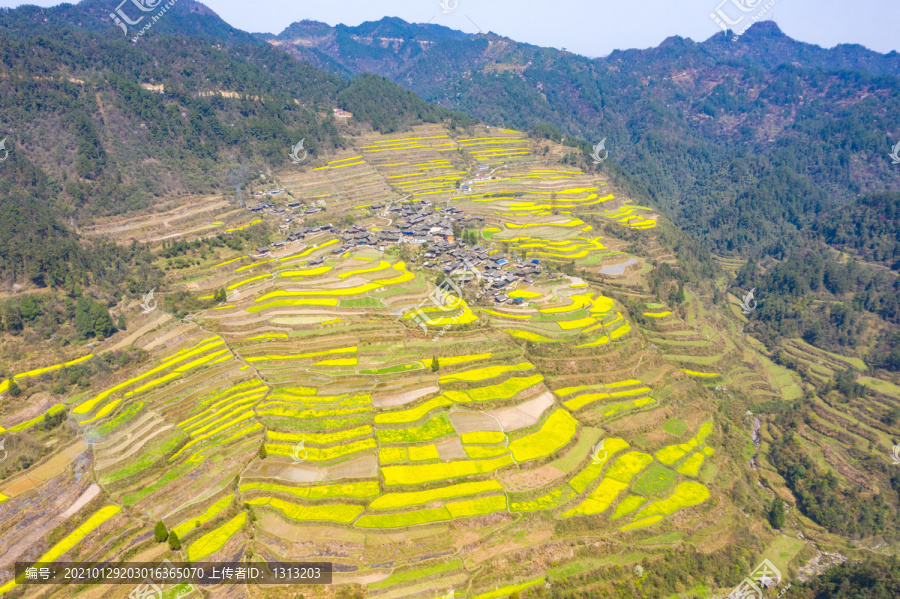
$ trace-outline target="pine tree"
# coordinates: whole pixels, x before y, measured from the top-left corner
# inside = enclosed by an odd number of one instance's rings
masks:
[[[773,500],[769,513],[769,519],[771,526],[775,529],[780,529],[784,527],[785,519],[784,504],[780,497],[776,496]]]
[[[433,372],[437,372],[438,371],[440,366],[438,358],[435,356],[433,356],[433,359],[431,364],[431,368]]]
[[[157,543],[161,543],[166,541],[170,536],[167,530],[165,525],[162,521],[158,521],[155,527],[154,532],[154,538]]]
[[[74,324],[76,330],[83,339],[93,332],[93,324],[90,313],[91,304],[89,300],[83,296],[78,298],[76,305]]]
[[[108,310],[102,303],[94,302],[90,310],[90,314],[93,326],[93,330],[94,334],[98,340],[102,340],[116,332],[116,330]]]
[[[259,455],[260,459],[266,459],[267,457],[267,451],[265,447],[264,443],[260,445],[259,450]]]
[[[176,551],[181,549],[181,545],[180,541],[176,532],[172,531],[168,536],[168,544],[171,550]]]
[[[119,330],[126,330],[126,325],[123,317],[120,315],[117,320],[116,327]]]
[[[11,397],[17,397],[21,394],[21,390],[17,383],[14,379],[11,379],[8,389],[8,392]]]

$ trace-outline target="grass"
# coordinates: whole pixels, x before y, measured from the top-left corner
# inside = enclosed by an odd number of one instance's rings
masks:
[[[465,517],[472,517],[507,510],[507,501],[505,495],[496,495],[487,497],[448,503],[444,507],[427,509],[421,509],[398,514],[367,514],[359,518],[355,525],[364,528],[395,528]]]
[[[473,388],[466,391],[446,391],[444,395],[455,402],[459,403],[492,401],[510,399],[520,392],[533,386],[544,380],[543,374],[537,374],[527,377],[511,377],[504,382],[489,386]]]
[[[807,343],[802,338],[795,338],[790,340],[801,347],[808,350],[821,353],[838,360],[846,363],[861,371],[865,371],[869,368],[864,361],[858,358],[846,356],[839,354],[829,352],[818,348]]]
[[[300,521],[324,521],[348,524],[357,518],[364,508],[361,506],[341,504],[328,504],[308,506],[293,503],[276,498],[264,497],[258,497],[249,500],[247,503],[252,506],[259,506],[266,505],[283,513],[286,517]]]
[[[578,421],[567,411],[560,409],[550,415],[540,430],[521,438],[511,441],[509,447],[515,460],[520,463],[549,455],[566,445],[574,436],[577,430]]]
[[[355,522],[355,526],[362,528],[376,528],[380,529],[405,527],[441,521],[446,521],[451,519],[450,513],[446,507],[438,507],[440,508],[419,509],[414,511],[397,514],[366,514],[362,516]]]
[[[528,362],[524,362],[516,365],[498,365],[478,368],[442,376],[439,379],[439,383],[443,385],[449,382],[462,381],[467,381],[471,382],[484,380],[496,377],[511,371],[521,371],[534,369],[534,365]]]
[[[242,512],[220,527],[202,536],[190,545],[187,552],[189,561],[197,561],[220,550],[228,541],[244,524],[247,518],[247,512]]]
[[[681,447],[680,444],[667,446],[657,451],[655,454],[656,459],[664,464],[669,465],[673,464],[683,457],[687,453],[687,449]]]
[[[266,415],[296,418],[301,420],[311,418],[319,418],[331,416],[345,416],[362,413],[366,413],[370,412],[370,407],[364,406],[356,408],[334,409],[310,409],[304,410],[283,402],[272,402],[258,406],[257,415]]]
[[[252,356],[245,358],[245,361],[250,362],[276,361],[309,358],[349,353],[357,353],[358,346],[348,346],[350,347],[337,348],[326,350],[290,355],[272,355]]]
[[[465,445],[464,449],[469,458],[475,459],[494,458],[508,453],[509,451],[506,447],[500,446]]]
[[[640,385],[641,381],[633,379],[602,385],[581,385],[561,388],[555,391],[556,394],[560,396],[566,396],[581,391],[603,387],[612,388]]]
[[[681,369],[682,371],[691,376],[702,378],[709,378],[721,376],[717,373],[711,373],[695,371],[687,369]]]
[[[524,290],[515,290],[506,294],[512,298],[534,299],[542,296],[542,293]]]
[[[662,425],[662,429],[666,432],[679,438],[683,436],[687,429],[687,424],[683,420],[676,418],[670,418]]]
[[[679,483],[672,495],[665,499],[653,502],[645,507],[638,515],[644,517],[656,515],[669,515],[682,508],[694,506],[707,500],[710,496],[709,490],[703,485],[696,482],[691,481]]]
[[[654,461],[652,457],[645,453],[635,451],[627,453],[616,460],[607,473],[607,478],[616,480],[624,483],[628,483],[647,466]]]
[[[567,321],[558,321],[557,324],[562,330],[572,330],[587,327],[596,323],[596,319],[589,317]]]
[[[51,562],[56,560],[73,547],[99,526],[120,512],[121,508],[115,505],[109,505],[100,509],[96,512],[69,534],[40,557],[37,561],[42,562]]]
[[[597,461],[592,460],[583,470],[569,481],[569,485],[579,493],[581,493],[594,481],[602,474],[603,469],[614,454],[630,446],[627,442],[622,439],[616,438],[605,438],[601,447],[597,447]]]
[[[628,531],[649,526],[658,522],[664,517],[661,515],[653,515],[655,516],[646,517],[621,527],[620,530],[624,531]]]
[[[358,438],[371,434],[372,430],[371,426],[367,425],[346,430],[330,433],[299,433],[281,432],[273,430],[267,431],[267,435],[271,440],[295,443],[302,441],[307,444],[322,445],[327,445]]]
[[[174,448],[186,436],[182,433],[178,432],[166,441],[157,445],[132,462],[127,466],[100,477],[100,482],[105,485],[115,482],[138,472],[148,467]]]
[[[224,340],[217,336],[213,336],[198,343],[190,348],[181,351],[163,360],[161,364],[141,374],[102,392],[93,398],[84,402],[72,410],[74,414],[86,414],[92,411],[96,405],[114,393],[153,375],[161,372],[182,361],[205,352],[213,348],[224,344]]]
[[[499,482],[492,480],[485,481],[464,483],[422,491],[389,493],[382,495],[369,504],[368,509],[385,510],[392,510],[425,504],[432,501],[441,500],[496,491],[502,491],[503,489]]]
[[[428,567],[402,572],[392,574],[389,578],[379,582],[367,585],[368,590],[378,590],[386,588],[419,579],[457,570],[463,567],[462,561],[456,559],[443,563]]]
[[[530,500],[515,502],[510,502],[510,512],[526,512],[548,510],[557,508],[572,497],[575,493],[567,486],[562,486],[534,500]]]
[[[469,460],[452,461],[435,464],[388,466],[381,468],[387,486],[402,486],[416,485],[462,477],[485,474],[514,463],[510,456],[504,456],[494,459],[473,461]]]
[[[698,477],[701,468],[705,458],[705,455],[701,452],[694,452],[678,469],[679,473],[694,477]]]
[[[636,482],[632,488],[632,492],[642,495],[655,495],[667,491],[674,483],[676,476],[675,472],[654,462],[641,477]]]
[[[341,307],[356,308],[385,308],[384,304],[379,299],[371,297],[363,297],[361,298],[341,299],[339,303]]]
[[[176,533],[179,538],[184,538],[190,532],[204,523],[210,521],[220,513],[233,501],[234,494],[222,498],[214,503],[201,514],[182,523],[172,529],[172,532]]]
[[[463,433],[460,435],[462,443],[467,444],[496,444],[505,442],[506,437],[505,433],[498,431],[475,431],[471,432]]]
[[[337,300],[328,298],[296,298],[292,299],[286,299],[271,301],[258,305],[246,307],[247,312],[254,313],[264,310],[281,307],[312,306],[337,306]],[[259,302],[262,298],[255,300]]]
[[[240,486],[240,492],[257,491],[286,493],[302,499],[311,500],[317,500],[331,498],[365,499],[378,496],[380,492],[380,485],[375,481],[360,481],[347,483],[306,487],[290,486],[272,483],[256,482],[247,483]]]
[[[305,447],[303,453],[309,461],[317,462],[328,461],[344,457],[356,453],[376,448],[377,444],[374,438],[367,438],[352,442],[346,442],[330,447],[323,448],[311,447]],[[267,452],[272,455],[289,456],[293,455],[295,445],[271,444],[266,442],[265,447]]]
[[[900,387],[889,382],[876,378],[863,376],[857,379],[858,382],[875,390],[894,397],[900,399]]]
[[[360,370],[358,374],[372,374],[376,375],[381,374],[389,374],[399,372],[404,372],[410,370],[423,369],[423,364],[419,361],[415,362],[396,365],[379,369]]]
[[[418,427],[399,429],[377,429],[376,433],[379,443],[412,443],[425,442],[440,438],[455,433],[453,428],[446,413],[442,413],[428,420],[425,424]]]
[[[646,498],[635,495],[631,495],[622,500],[617,507],[611,519],[615,520],[634,511],[646,502]]]
[[[26,430],[39,423],[44,421],[45,416],[51,416],[67,409],[63,404],[57,404],[52,406],[43,414],[14,426],[8,429],[11,432],[20,432]]]
[[[195,462],[189,461],[181,465],[168,471],[158,480],[150,485],[144,486],[144,482],[138,490],[127,494],[122,497],[122,503],[126,506],[130,506],[161,489],[181,477],[186,475],[199,465]]]
[[[601,481],[597,487],[582,503],[562,514],[562,518],[603,513],[612,503],[620,492],[628,488],[628,483],[621,482],[608,477]]]
[[[53,562],[75,546],[89,534],[101,525],[121,511],[121,507],[114,505],[109,505],[100,509],[92,515],[88,519],[42,555],[35,561],[43,563]],[[24,578],[15,578],[0,587],[0,594],[7,592],[22,582]]]
[[[451,401],[446,398],[441,396],[427,401],[416,407],[404,410],[387,412],[377,414],[374,419],[375,423],[380,424],[400,424],[414,422],[420,419],[433,410],[440,407],[444,407],[454,405]]]
[[[490,358],[493,354],[489,352],[486,353],[465,355],[457,356],[438,357],[440,367],[452,366],[473,361],[476,361]]]
[[[546,342],[556,342],[560,341],[528,331],[515,329],[504,329],[507,333],[514,337],[523,339],[529,341],[545,343]]]
[[[651,387],[641,387],[636,389],[607,393],[586,393],[575,397],[564,402],[564,405],[571,410],[577,410],[587,405],[604,399],[608,399],[632,396],[637,395],[642,395],[651,392]],[[624,409],[646,404],[627,404],[622,404]]]
[[[351,358],[347,358],[329,359],[317,362],[313,365],[318,366],[352,366],[357,365],[358,361],[356,357]]]
[[[492,591],[480,594],[474,597],[474,599],[498,599],[502,597],[507,597],[515,593],[519,593],[526,589],[546,583],[546,579],[542,577],[537,579],[515,585],[508,585]]]

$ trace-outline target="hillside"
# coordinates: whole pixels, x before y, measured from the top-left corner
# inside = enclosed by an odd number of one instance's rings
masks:
[[[343,73],[376,72],[416,92],[424,99],[477,116],[488,124],[526,129],[548,123],[565,134],[596,142],[605,137],[611,158],[630,172],[681,227],[704,237],[720,253],[745,255],[761,245],[795,234],[821,214],[862,194],[896,188],[900,179],[886,154],[900,134],[890,116],[897,113],[899,55],[882,55],[854,45],[826,49],[789,39],[771,22],[757,23],[735,43],[719,35],[700,43],[674,36],[653,49],[618,51],[598,60],[522,43],[490,33],[422,42],[422,28],[392,19],[351,28],[317,28],[315,37],[288,29],[270,42],[326,70]]]
[[[61,25],[57,36],[52,25],[43,23],[31,29],[35,9],[27,7],[0,15],[3,78],[0,83],[3,128],[11,155],[32,167],[41,186],[22,181],[41,200],[54,203],[58,216],[79,220],[145,208],[164,196],[230,191],[236,194],[261,172],[289,161],[291,148],[302,139],[310,155],[345,145],[335,127],[334,108],[363,113],[356,121],[387,131],[411,124],[456,119],[468,121],[467,117],[430,105],[395,85],[371,78],[346,81],[319,71],[251,38],[232,40],[243,45],[221,46],[230,37],[178,36],[149,37],[137,45],[108,36],[108,28],[98,32]],[[167,22],[190,24],[196,4],[186,3]],[[73,6],[49,9],[57,23],[72,19]],[[373,106],[393,106],[390,114],[371,110]],[[95,12],[96,5],[84,2],[76,8]],[[204,28],[207,35],[221,35],[215,27]],[[215,21],[211,12],[204,22]]]
[[[0,597],[125,597],[132,585],[35,586],[12,573],[15,562],[332,562],[333,585],[276,586],[179,583],[161,597],[449,599],[726,597],[765,559],[781,572],[766,597],[843,597],[866,592],[896,595],[900,516],[897,432],[900,421],[900,292],[896,182],[884,147],[897,109],[898,58],[847,45],[827,50],[794,42],[766,23],[754,27],[738,42],[669,39],[658,48],[591,59],[503,39],[388,18],[349,28],[301,20],[275,36],[237,31],[204,5],[184,0],[134,45],[109,21],[109,7],[92,0],[79,4],[0,11],[0,123],[9,153],[0,173]],[[609,161],[591,159],[592,141],[608,137]]]
[[[155,266],[167,274],[158,309],[147,313],[134,296],[114,306],[128,328],[96,341],[89,353],[75,345],[52,361],[35,353],[14,363],[16,398],[7,387],[1,422],[8,434],[0,516],[8,539],[31,529],[31,540],[3,553],[0,565],[45,555],[65,533],[92,527],[65,557],[94,560],[225,557],[299,560],[325,556],[335,563],[335,589],[310,587],[304,596],[432,597],[447,594],[482,598],[528,592],[532,596],[577,597],[586,592],[669,597],[677,570],[677,588],[728,593],[763,555],[791,576],[822,548],[848,556],[897,538],[897,496],[877,495],[859,522],[843,531],[830,513],[892,484],[884,458],[891,445],[886,419],[898,398],[870,391],[867,416],[860,411],[861,396],[809,389],[789,370],[772,362],[726,307],[708,301],[719,268],[656,210],[636,204],[604,176],[560,164],[570,149],[510,130],[422,125],[400,134],[358,133],[348,122],[338,126],[349,147],[303,166],[277,171],[260,186],[284,188],[261,213],[213,197],[197,198],[203,208],[103,219],[87,235],[126,234],[158,251]],[[782,439],[793,438],[792,460],[811,460],[807,477],[830,476],[826,507],[809,504],[801,482],[786,477]],[[248,252],[204,241],[244,234],[276,241],[285,218],[294,241]],[[434,285],[465,255],[469,277],[455,276],[446,305],[432,303]],[[850,364],[799,343],[794,351],[835,376]],[[774,496],[786,501],[789,518],[777,531],[766,518]],[[425,226],[427,244],[390,242],[392,232]],[[181,541],[175,551],[148,534],[159,521]],[[82,505],[56,524],[54,517],[80,497]]]

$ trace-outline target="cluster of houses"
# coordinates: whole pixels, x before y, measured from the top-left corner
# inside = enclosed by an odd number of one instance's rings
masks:
[[[289,209],[292,214],[305,215],[310,215],[319,212],[325,211],[326,207],[312,205],[306,206],[297,201],[291,202],[286,204],[286,208],[277,208],[272,203],[260,201],[256,204],[246,207],[247,211],[258,213],[267,212],[274,215],[285,215]],[[285,222],[291,222],[291,217],[285,217]]]
[[[489,254],[488,248],[478,245],[469,246],[458,242],[453,231],[458,227],[462,228],[484,221],[481,217],[467,215],[456,207],[436,208],[427,200],[404,203],[388,208],[385,213],[393,216],[391,225],[382,230],[367,229],[356,224],[339,230],[330,224],[290,231],[285,241],[274,242],[270,247],[258,248],[257,255],[263,255],[283,247],[286,243],[298,241],[312,235],[329,232],[337,236],[342,243],[330,251],[335,256],[361,246],[384,249],[388,244],[426,244],[424,267],[439,270],[448,275],[452,273],[457,280],[464,283],[477,279],[496,303],[521,303],[521,298],[512,299],[507,296],[505,290],[509,285],[519,282],[530,284],[543,272],[538,260],[509,262],[502,254]],[[384,204],[368,207],[372,210],[384,209]],[[315,265],[324,262],[321,257],[308,264]],[[317,211],[323,208],[312,207],[305,210]],[[275,210],[269,204],[263,209]]]

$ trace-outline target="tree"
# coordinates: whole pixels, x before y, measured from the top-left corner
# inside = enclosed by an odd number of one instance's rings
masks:
[[[21,300],[20,307],[20,311],[23,321],[30,322],[36,319],[41,313],[40,307],[37,301],[31,296],[26,296]]]
[[[437,372],[438,371],[440,366],[438,358],[435,356],[433,356],[433,359],[431,363],[431,368],[433,372]]]
[[[776,529],[782,529],[785,523],[785,519],[784,504],[780,497],[776,496],[773,500],[769,513],[769,520],[772,527]]]
[[[177,534],[174,530],[168,536],[168,544],[171,550],[176,551],[181,549],[181,544]]]
[[[126,330],[126,324],[123,317],[120,315],[117,320],[116,327],[119,330]]]
[[[97,339],[101,340],[114,334],[116,330],[108,310],[102,303],[94,302],[90,311],[93,328],[93,332]]]
[[[76,330],[83,339],[93,334],[93,329],[90,311],[91,307],[91,301],[87,298],[82,296],[77,299],[75,313],[74,325]]]
[[[260,459],[266,459],[267,457],[267,451],[264,443],[262,443],[259,448],[259,455]]]
[[[4,306],[4,320],[6,331],[21,331],[24,325],[21,313],[18,305],[12,299]]]
[[[10,397],[18,397],[21,393],[21,389],[15,380],[11,378],[9,385],[8,390]]]
[[[155,526],[154,533],[154,540],[158,543],[164,542],[168,539],[170,535],[163,521],[158,521]],[[174,531],[172,534],[175,535]]]
[[[214,297],[214,301],[218,303],[222,303],[226,301],[227,297],[226,291],[223,287],[215,291]]]

